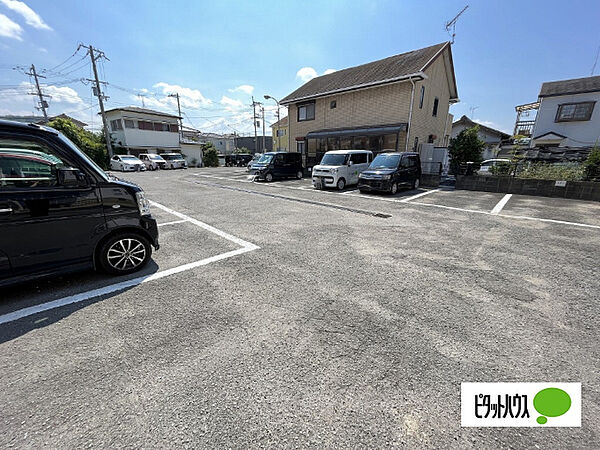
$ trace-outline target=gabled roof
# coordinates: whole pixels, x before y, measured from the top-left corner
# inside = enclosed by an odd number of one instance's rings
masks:
[[[341,70],[329,74],[314,78],[281,100],[280,104],[287,104],[298,101],[311,99],[316,97],[395,82],[408,79],[411,75],[415,77],[422,73],[446,47],[449,52],[450,65],[452,65],[450,42],[444,42],[436,45],[396,55],[383,59],[365,64]],[[453,67],[451,67],[453,92],[451,92],[451,100],[457,98],[457,93]]]
[[[480,129],[484,130],[490,133],[498,135],[501,139],[507,139],[511,136],[504,132],[483,125],[479,123],[475,122],[470,119],[464,114],[460,119],[455,122],[453,122],[452,126],[459,125],[464,125],[470,127],[472,127],[476,125],[480,127]]]
[[[115,108],[105,111],[106,113],[116,111],[123,111],[139,113],[146,114],[168,117],[181,119],[180,116],[169,113],[162,112],[133,106],[126,106],[128,107]]]
[[[538,136],[533,138],[535,140],[537,140],[543,137],[548,137],[551,135],[555,136],[558,138],[563,139],[568,137],[552,131],[551,131]]]
[[[287,116],[270,125],[272,127],[270,128],[277,127],[284,127],[288,126],[288,118]]]
[[[600,92],[600,76],[592,76],[589,77],[565,80],[548,82],[543,83],[540,92],[539,97],[544,97],[575,94],[593,92]]]

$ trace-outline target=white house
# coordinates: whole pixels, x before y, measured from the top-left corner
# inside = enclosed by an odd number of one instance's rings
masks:
[[[177,152],[181,151],[179,123],[180,117],[172,114],[136,107],[131,106],[120,108],[116,108],[106,111],[106,115],[110,132],[111,138],[115,146],[125,148],[129,154],[138,155],[142,153],[156,153]]]
[[[547,82],[543,83],[539,96],[539,107],[532,132],[531,147],[591,147],[600,142],[600,107],[595,106],[600,100],[600,76],[593,76],[584,78]]]
[[[452,128],[451,137],[454,138],[463,130],[471,128],[476,125],[479,125],[478,137],[486,143],[486,146],[483,152],[482,156],[484,160],[496,158],[500,149],[501,141],[510,137],[510,135],[501,131],[477,123],[468,118],[467,116],[463,115],[460,119],[452,124]]]

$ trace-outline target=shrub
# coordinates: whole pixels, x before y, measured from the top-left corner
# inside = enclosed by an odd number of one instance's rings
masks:
[[[478,138],[479,125],[474,127],[467,129],[461,131],[456,138],[451,138],[448,150],[451,161],[450,165],[453,173],[458,173],[461,165],[470,162],[478,164],[482,162],[482,153],[485,147],[485,142]]]
[[[585,169],[583,165],[576,163],[560,164],[534,163],[527,166],[526,165],[518,175],[519,178],[523,178],[549,180],[579,181],[585,179]]]
[[[217,150],[212,143],[207,143],[202,145],[203,157],[204,167],[218,167],[219,165],[218,153]]]
[[[95,133],[83,129],[75,125],[71,120],[63,118],[56,118],[48,123],[49,126],[59,131],[69,139],[81,150],[86,154],[100,166],[104,169],[108,169],[108,153],[103,133]]]
[[[587,159],[584,164],[586,178],[593,181],[600,181],[600,147],[595,146],[589,154]]]

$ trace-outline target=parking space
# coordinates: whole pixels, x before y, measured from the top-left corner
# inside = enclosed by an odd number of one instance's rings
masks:
[[[1,446],[83,447],[90,444],[166,447],[173,442],[189,442],[190,447],[270,447],[285,441],[291,447],[396,447],[493,448],[501,441],[509,448],[545,446],[549,435],[556,447],[592,447],[600,430],[592,418],[600,413],[600,384],[596,376],[599,354],[597,254],[600,237],[597,203],[546,199],[441,189],[404,190],[395,195],[362,195],[351,187],[342,192],[313,190],[308,179],[253,183],[239,167],[125,174],[144,189],[160,226],[160,246],[148,271],[120,281],[90,272],[3,290],[0,317],[32,307],[53,306],[0,324],[0,362],[8,388],[0,400],[3,417]],[[557,380],[583,383],[584,427],[576,429],[512,430],[460,428],[460,392],[461,381],[519,381]]]

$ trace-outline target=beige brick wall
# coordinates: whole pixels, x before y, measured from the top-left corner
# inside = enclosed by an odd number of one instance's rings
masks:
[[[290,132],[290,151],[296,151],[296,138],[306,136],[309,132],[322,129],[351,127],[367,125],[378,125],[408,122],[412,85],[410,81],[320,98],[315,101],[315,120],[301,122],[297,122],[297,105],[289,104]],[[448,117],[450,91],[446,74],[444,58],[440,55],[432,65],[425,70],[428,79],[415,83],[415,94],[408,150],[412,150],[415,136],[419,138],[419,143],[426,143],[430,134],[437,135],[434,145],[444,145],[444,131]],[[419,109],[420,90],[422,85],[426,86],[423,107]],[[439,97],[437,116],[432,116],[434,97]],[[401,132],[399,150],[405,150],[406,134]],[[331,100],[336,100],[336,109],[330,109]]]
[[[434,141],[434,145],[439,146],[444,146],[444,130],[447,124],[448,118],[450,91],[446,74],[444,58],[440,56],[436,60],[432,65],[425,70],[428,79],[421,81],[415,83],[415,97],[411,127],[409,134],[409,150],[413,149],[415,137],[418,137],[420,143],[426,143],[430,134],[437,136]],[[425,86],[425,91],[423,107],[419,109],[421,86]],[[436,118],[432,115],[435,97],[439,98],[439,104]],[[450,134],[450,129],[447,129],[446,134]]]
[[[316,99],[315,106],[315,120],[301,122],[297,122],[297,108],[295,104],[289,105],[291,152],[296,150],[295,137],[304,137],[308,132],[322,129],[351,127],[367,125],[377,125],[407,122],[410,103],[411,87],[410,83],[398,83],[375,88],[367,89],[331,96]],[[329,103],[335,99],[337,108],[331,109]]]

